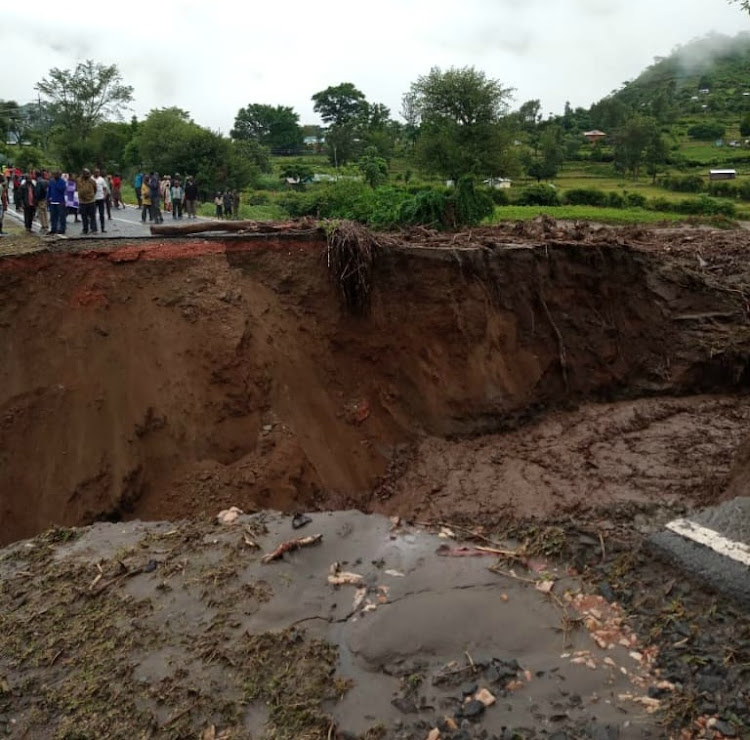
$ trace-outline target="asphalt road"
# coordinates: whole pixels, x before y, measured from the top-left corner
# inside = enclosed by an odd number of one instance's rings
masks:
[[[651,543],[679,564],[685,571],[711,584],[717,589],[729,594],[745,605],[750,606],[750,498],[740,497],[682,519],[671,521],[663,531],[651,536]]]
[[[95,234],[83,235],[81,222],[75,222],[73,216],[68,215],[65,238],[84,238],[88,240],[101,239],[150,237],[150,221],[143,223],[141,219],[141,211],[135,206],[129,205],[119,209],[111,208],[111,219],[107,219],[105,214],[105,234],[100,230]],[[23,213],[16,212],[12,206],[5,215],[23,223]],[[170,214],[164,213],[164,222],[186,223],[188,219],[176,220]],[[35,221],[33,227],[34,233],[40,233],[39,221]],[[98,214],[97,216],[97,226],[99,229]]]

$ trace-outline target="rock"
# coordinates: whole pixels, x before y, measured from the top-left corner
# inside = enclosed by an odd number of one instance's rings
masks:
[[[480,700],[472,699],[462,706],[460,710],[461,717],[472,720],[477,719],[483,715],[486,709],[486,707]]]
[[[737,737],[737,732],[732,724],[719,719],[713,725],[712,729],[720,733],[724,736],[728,738],[732,738]]]
[[[461,691],[464,697],[470,696],[476,693],[478,689],[478,684],[474,683],[468,683],[461,686]]]
[[[441,734],[440,730],[436,728],[433,728],[429,733],[427,737],[427,740],[440,740]]]
[[[242,510],[235,506],[231,506],[229,510],[221,510],[217,516],[217,520],[220,524],[227,525],[231,525],[236,521],[238,517],[244,514]]]
[[[496,703],[496,698],[490,691],[485,688],[483,688],[475,694],[474,698],[482,703],[486,707],[490,707]]]

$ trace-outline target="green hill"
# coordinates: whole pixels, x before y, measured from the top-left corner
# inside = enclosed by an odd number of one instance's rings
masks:
[[[632,109],[643,109],[662,120],[708,113],[723,117],[739,115],[750,110],[750,33],[743,33],[732,38],[714,33],[676,48],[668,57],[657,57],[652,65],[635,79],[627,83],[608,98]]]

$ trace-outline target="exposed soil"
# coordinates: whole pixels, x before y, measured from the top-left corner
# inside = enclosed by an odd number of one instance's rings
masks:
[[[750,636],[744,614],[648,551],[643,538],[671,517],[731,495],[748,495],[750,284],[746,231],[612,229],[542,220],[448,235],[421,230],[366,238],[374,259],[357,264],[357,251],[332,254],[324,231],[299,223],[234,238],[22,246],[0,254],[0,545],[35,536],[0,553],[0,733],[29,737],[110,737],[428,738],[542,738],[741,737],[750,727]],[[270,509],[289,513],[355,509],[406,519],[413,525],[390,533],[386,518],[314,516],[311,530],[325,529],[324,544],[285,557],[268,580],[259,554],[292,533],[287,519],[261,513]],[[326,588],[325,574],[332,563],[363,576],[373,613],[359,612],[351,588]],[[621,631],[640,673],[590,636],[604,624]],[[258,514],[227,531],[213,523],[217,511],[233,506]],[[185,523],[69,529],[94,522],[139,519]],[[470,703],[482,687],[494,692],[503,716]],[[464,558],[459,548],[489,544],[505,554]],[[449,556],[442,559],[425,531],[441,528]],[[510,604],[499,627],[494,613],[504,592]],[[404,568],[415,575],[407,586],[386,571]],[[464,672],[479,688],[461,697]],[[554,580],[553,595],[534,586]],[[349,272],[344,281],[328,265]]]
[[[184,242],[150,242],[77,251],[64,248],[0,260],[0,335],[5,354],[0,373],[1,542],[32,535],[53,524],[75,525],[101,518],[179,518],[234,504],[246,510],[356,507],[404,514],[419,509],[471,514],[549,514],[556,509],[662,497],[704,499],[724,477],[747,412],[745,391],[750,330],[746,302],[745,232],[600,230],[569,227],[568,242],[559,241],[561,227],[542,221],[527,227],[444,236],[419,232],[385,238],[374,268],[371,312],[355,318],[343,310],[326,271],[325,236],[320,232]],[[723,397],[679,400],[674,397],[711,392]],[[626,406],[586,406],[625,399]]]

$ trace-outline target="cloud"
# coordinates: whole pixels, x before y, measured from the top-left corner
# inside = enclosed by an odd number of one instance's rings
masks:
[[[382,102],[398,113],[402,95],[416,78],[433,67],[474,66],[516,90],[516,103],[538,97],[546,113],[562,111],[565,101],[586,107],[644,70],[658,56],[711,31],[732,35],[750,28],[750,17],[724,0],[514,0],[382,0],[375,4],[354,4],[349,0],[320,0],[316,3],[287,0],[285,4],[255,3],[217,5],[199,0],[181,0],[180,4],[135,0],[122,7],[79,0],[75,13],[65,14],[58,1],[37,0],[32,14],[16,3],[3,10],[0,38],[4,52],[3,97],[24,102],[35,98],[34,85],[54,66],[66,69],[87,58],[119,66],[123,79],[135,89],[134,112],[143,117],[152,108],[174,105],[189,110],[197,123],[228,132],[238,109],[251,102],[293,106],[305,122],[317,122],[310,98],[317,91],[346,80],[355,83],[372,102]]]

